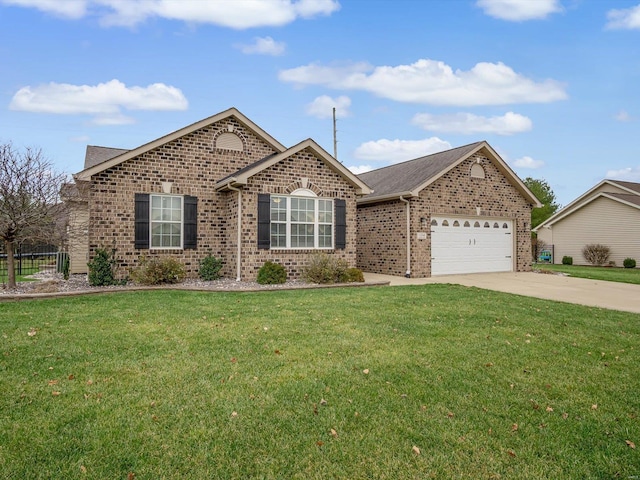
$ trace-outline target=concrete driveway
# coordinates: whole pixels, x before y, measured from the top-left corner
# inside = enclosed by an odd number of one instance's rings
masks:
[[[640,285],[635,285],[620,283],[569,277],[560,275],[544,274],[529,272],[507,273],[496,273],[440,276],[430,278],[416,279],[377,274],[365,273],[365,281],[388,281],[391,286],[439,283],[456,284],[539,298],[636,313],[640,313]]]

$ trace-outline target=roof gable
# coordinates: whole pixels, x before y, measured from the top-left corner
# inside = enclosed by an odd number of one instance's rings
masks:
[[[411,197],[418,196],[421,191],[474,154],[482,150],[485,154],[510,181],[528,201],[537,207],[541,205],[534,195],[485,140],[467,145],[400,163],[361,174],[359,177],[373,188],[373,193],[359,200],[359,203],[371,203],[403,197]]]
[[[123,153],[91,166],[74,175],[75,178],[81,180],[88,180],[92,176],[152,150],[189,134],[227,118],[232,117],[236,119],[277,151],[281,152],[286,150],[286,147],[245,116],[235,108],[231,108],[178,130],[131,150],[123,150]],[[120,150],[118,149],[108,149],[111,150]]]
[[[130,150],[116,148],[88,145],[86,149],[84,167],[86,169],[95,166],[129,151]]]
[[[330,168],[338,173],[356,188],[356,193],[360,195],[364,195],[371,192],[369,186],[333,157],[329,154],[312,139],[307,139],[292,147],[282,152],[268,156],[249,165],[218,181],[215,186],[216,189],[221,190],[229,189],[229,187],[236,187],[246,185],[249,179],[253,176],[289,157],[305,149],[309,149]]]
[[[633,206],[640,206],[640,184],[638,183],[614,180],[608,179],[604,179],[586,192],[557,212],[532,230],[535,232],[544,227],[548,227],[578,210],[597,198],[604,196],[613,200]],[[629,193],[619,193],[602,191],[596,194],[593,194],[602,187],[608,185],[615,187]]]

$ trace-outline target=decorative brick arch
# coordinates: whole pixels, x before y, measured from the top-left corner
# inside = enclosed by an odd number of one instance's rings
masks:
[[[291,183],[285,188],[285,193],[290,194],[296,190],[301,189],[306,189],[310,190],[320,197],[324,195],[322,189],[306,178],[301,178],[301,179]]]

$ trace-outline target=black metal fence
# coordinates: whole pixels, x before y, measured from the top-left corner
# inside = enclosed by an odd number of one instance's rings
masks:
[[[45,271],[57,272],[62,270],[61,263],[65,254],[61,253],[56,245],[21,245],[16,248],[14,254],[15,272],[17,276],[26,276]],[[0,284],[8,282],[7,255],[3,244],[0,247]]]

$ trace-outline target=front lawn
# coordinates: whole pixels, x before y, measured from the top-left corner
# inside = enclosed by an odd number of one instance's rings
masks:
[[[544,479],[632,478],[640,473],[640,315],[563,304],[459,286],[427,285],[240,293],[165,291],[136,292],[0,304],[0,478],[159,479],[281,479],[381,479],[473,478]]]
[[[566,273],[574,277],[625,283],[636,284],[640,284],[640,268],[605,267],[589,266],[561,265],[544,264],[541,263],[532,265],[534,269],[547,270],[558,272]]]

